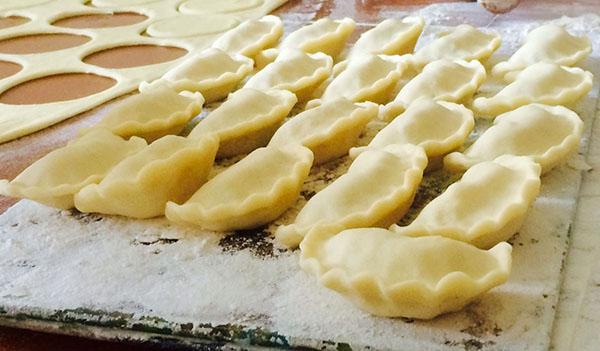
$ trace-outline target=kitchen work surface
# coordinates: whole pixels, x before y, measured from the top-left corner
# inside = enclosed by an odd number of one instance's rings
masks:
[[[314,168],[305,184],[297,205],[272,225],[257,230],[220,234],[178,227],[162,219],[136,220],[52,209],[23,199],[0,215],[0,324],[103,339],[130,339],[205,348],[299,347],[321,349],[484,350],[594,350],[597,345],[597,332],[600,328],[600,276],[597,208],[600,200],[600,125],[597,121],[600,68],[600,16],[600,5],[591,0],[564,5],[557,1],[525,2],[511,13],[495,17],[473,2],[447,3],[403,7],[377,1],[335,2],[291,1],[276,12],[285,22],[287,32],[319,17],[353,17],[362,32],[382,19],[419,13],[428,22],[417,48],[430,41],[435,33],[464,22],[498,32],[503,38],[502,46],[492,57],[488,66],[511,55],[529,30],[549,21],[565,25],[573,34],[590,36],[594,53],[580,66],[595,74],[593,90],[572,108],[583,118],[586,127],[580,150],[569,162],[543,176],[541,192],[519,233],[513,237],[513,267],[510,279],[461,311],[426,321],[372,317],[320,285],[298,268],[298,251],[289,251],[277,246],[270,237],[277,224],[288,223],[304,202],[347,169],[351,160],[344,158]],[[74,136],[76,128],[97,121],[97,110],[65,125],[0,146],[1,178],[11,177],[35,159]],[[406,222],[457,178],[438,170],[426,175]],[[360,143],[366,144],[381,125],[372,122]],[[500,86],[487,82],[480,90],[480,95],[492,95]],[[491,122],[478,119],[474,137],[487,128]],[[237,159],[219,163],[218,170]],[[21,155],[24,161],[7,164]]]

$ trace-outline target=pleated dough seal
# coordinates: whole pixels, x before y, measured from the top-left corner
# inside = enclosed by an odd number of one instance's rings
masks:
[[[562,106],[552,106],[537,104],[530,104],[500,115],[494,120],[494,124],[489,128],[469,147],[465,151],[450,153],[444,160],[445,168],[454,171],[463,171],[477,163],[485,161],[490,161],[504,154],[520,156],[529,156],[542,167],[542,172],[545,173],[566,161],[567,157],[577,151],[583,130],[583,122],[576,113]]]
[[[92,212],[138,218],[150,218],[163,215],[167,201],[184,202],[205,182],[212,167],[218,146],[218,138],[214,136],[208,136],[199,140],[169,135],[155,141],[144,149],[126,158],[111,170],[100,183],[87,185],[76,194],[74,198],[75,207],[82,212]]]
[[[411,238],[378,228],[347,229],[336,235],[329,235],[318,229],[311,232],[301,244],[300,266],[307,272],[316,277],[322,285],[337,292],[365,311],[378,316],[429,319],[444,313],[459,310],[490,289],[506,282],[510,273],[512,260],[512,247],[505,241],[486,251],[462,242],[438,236]]]
[[[486,78],[486,72],[484,67],[478,61],[474,60],[470,62],[459,60],[451,60],[441,59],[426,65],[422,72],[406,84],[400,91],[393,101],[381,108],[380,117],[386,121],[390,121],[405,110],[410,104],[420,99],[439,100],[458,103],[470,99]]]
[[[427,45],[416,51],[412,59],[413,64],[416,68],[420,68],[434,61],[441,59],[464,60],[468,61],[477,60],[481,61],[487,58],[500,46],[501,42],[500,36],[494,33],[485,33],[467,24],[462,24],[447,32],[439,33],[437,38]]]
[[[236,54],[229,54],[219,49],[213,48],[209,48],[198,54],[193,56],[185,60],[180,64],[165,73],[163,77],[151,83],[143,82],[140,86],[140,91],[144,92],[158,85],[167,85],[172,87],[177,91],[182,91],[201,92],[207,104],[224,98],[239,85],[244,78],[252,72],[254,64],[252,60],[242,55]]]
[[[435,160],[439,162],[444,155],[461,147],[473,129],[474,125],[473,112],[461,105],[443,101],[419,100],[414,103],[401,115],[377,133],[368,146],[350,149],[350,157],[354,158],[366,150],[385,147],[394,144],[411,144],[423,147],[431,163]]]
[[[413,52],[415,45],[424,27],[424,18],[417,16],[414,17],[406,17],[401,20],[397,19],[387,19],[381,22],[368,31],[363,33],[352,47],[348,55],[348,59],[365,54],[403,55]]]
[[[257,54],[263,50],[271,47],[275,45],[283,33],[283,24],[280,18],[272,15],[268,15],[258,19],[253,19],[243,22],[238,26],[225,33],[216,40],[212,45],[212,47],[222,50],[230,54],[239,54],[254,59]]]
[[[201,111],[204,101],[203,96],[199,93],[185,93],[179,94],[169,86],[161,85],[127,98],[107,112],[103,119],[97,124],[88,130],[103,128],[109,130],[113,133],[127,139],[132,136],[142,137],[150,142],[168,134],[179,134],[188,122]]]
[[[270,90],[265,92],[248,88],[243,88],[231,94],[226,101],[210,113],[195,126],[187,137],[192,138],[201,138],[209,134],[215,134],[221,139],[217,158],[228,157],[247,153],[259,147],[267,145],[272,136],[292,109],[297,100],[294,94],[284,90]]]
[[[341,53],[348,39],[355,29],[355,22],[350,18],[344,18],[340,20],[333,20],[329,18],[322,18],[291,33],[284,39],[279,47],[280,50],[297,49],[307,53],[314,53],[321,52],[335,58]]]
[[[347,67],[338,75],[337,75],[325,89],[320,99],[326,101],[340,97],[343,97],[355,102],[369,101],[379,103],[384,103],[388,102],[390,92],[394,87],[400,78],[407,64],[406,61],[397,56],[373,55],[365,54],[348,61]]]
[[[328,78],[331,72],[333,62],[331,57],[322,53],[307,54],[299,50],[286,50],[281,52],[275,61],[269,64],[255,75],[248,80],[245,86],[247,88],[253,88],[258,90],[281,89],[290,91],[296,95],[299,101],[303,101],[310,97],[312,93],[324,80]]]
[[[495,65],[492,70],[492,74],[496,76],[502,76],[507,81],[513,81],[518,73],[527,67],[538,62],[550,62],[565,66],[572,66],[585,59],[591,53],[591,45],[589,40],[586,36],[578,37],[574,36],[568,33],[564,27],[552,24],[546,24],[535,29],[528,33],[525,43],[510,57],[508,61],[501,62]]]
[[[313,161],[313,156],[311,150],[299,145],[287,145],[283,147],[270,147],[257,149],[240,161],[219,174],[210,180],[196,192],[188,201],[181,205],[171,202],[166,205],[166,217],[173,222],[192,224],[208,230],[221,231],[228,231],[254,228],[274,220],[295,203],[299,195],[303,182],[308,175]]]
[[[406,212],[412,203],[416,190],[422,179],[424,169],[427,165],[427,158],[423,149],[417,146],[408,144],[404,145],[391,145],[380,150],[370,150],[363,153],[356,158],[346,173],[312,197],[300,211],[293,224],[281,226],[277,229],[275,236],[279,242],[289,247],[296,247],[310,230],[324,226],[335,226],[342,229],[364,227],[387,227],[400,219]]]
[[[576,67],[567,67],[545,62],[539,62],[528,67],[519,73],[513,82],[504,88],[493,97],[481,97],[474,100],[473,105],[474,110],[488,117],[497,115],[531,103],[538,103],[552,105],[567,105],[573,103],[585,95],[592,89],[593,74]]]
[[[427,204],[411,224],[405,227],[393,225],[390,229],[407,236],[434,236],[438,235],[466,242],[481,248],[489,248],[512,237],[520,228],[531,205],[539,193],[541,167],[530,158],[522,156],[503,155],[495,160],[477,164],[466,171],[461,179],[449,187],[439,196]]]
[[[314,164],[320,164],[337,158],[346,154],[352,145],[356,143],[367,123],[377,116],[378,110],[377,105],[371,103],[357,104],[343,98],[338,98],[325,103],[315,108],[303,111],[282,125],[275,133],[268,146],[276,146],[294,143],[308,147],[314,153]]]
[[[142,149],[147,145],[144,139],[133,137],[127,141],[103,129],[99,129],[90,132],[70,142],[66,146],[53,151],[32,164],[10,182],[4,180],[0,180],[0,193],[4,195],[30,199],[49,206],[64,209],[73,208],[73,196],[86,185],[100,182],[112,167],[128,156]]]

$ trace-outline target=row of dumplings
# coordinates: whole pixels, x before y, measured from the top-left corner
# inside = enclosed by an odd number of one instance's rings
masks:
[[[416,17],[384,21],[362,36],[343,58],[343,46],[354,28],[354,21],[322,19],[287,36],[278,47],[272,48],[282,34],[281,20],[271,15],[244,23],[217,39],[212,48],[187,60],[156,81],[140,85],[141,93],[125,100],[79,138],[39,160],[12,181],[0,183],[0,191],[13,196],[26,197],[56,207],[144,218],[165,214],[170,220],[218,231],[252,228],[273,221],[295,203],[312,166],[349,154],[354,160],[348,172],[311,198],[291,224],[278,227],[276,239],[289,247],[301,246],[301,267],[317,276],[324,285],[341,293],[364,309],[377,315],[428,318],[460,308],[477,296],[508,279],[511,246],[504,242],[517,231],[540,188],[540,174],[563,162],[577,147],[584,125],[574,112],[560,105],[574,102],[591,89],[591,73],[571,67],[590,53],[587,40],[569,35],[563,28],[549,25],[533,30],[522,47],[510,59],[495,66],[491,72],[511,82],[493,98],[477,98],[470,107],[480,115],[494,117],[494,124],[467,149],[458,153],[474,126],[473,111],[460,104],[469,101],[486,78],[486,71],[481,62],[500,45],[500,38],[466,25],[458,26],[411,55],[423,27],[423,19]],[[393,225],[408,211],[426,169],[440,164],[452,171],[466,171],[463,177],[425,207],[407,228]],[[177,136],[207,101],[217,101],[228,98],[199,122],[186,138]],[[378,118],[388,123],[367,146],[354,147],[368,122]],[[214,159],[247,154],[242,160],[208,180]],[[285,122],[286,117],[299,101],[308,101],[304,111]]]

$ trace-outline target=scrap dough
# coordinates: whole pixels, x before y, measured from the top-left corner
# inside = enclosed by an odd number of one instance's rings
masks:
[[[511,269],[511,246],[505,241],[486,251],[459,241],[437,236],[415,238],[403,236],[381,228],[360,228],[345,230],[335,236],[322,229],[312,230],[301,245],[300,266],[307,272],[316,277],[321,284],[337,292],[365,311],[378,316],[430,319],[447,312],[459,310],[485,292],[507,280]]]
[[[422,179],[424,169],[427,165],[427,158],[423,148],[409,144],[403,145],[391,145],[382,149],[368,150],[357,157],[346,173],[311,198],[297,216],[293,224],[281,226],[277,229],[275,236],[279,242],[289,247],[296,247],[310,231],[316,228],[334,226],[340,230],[348,228],[369,227],[386,227],[399,220],[406,212],[412,203],[416,190]]]
[[[208,136],[199,140],[170,135],[159,139],[140,151],[126,158],[114,167],[104,178],[100,183],[87,185],[78,192],[74,198],[75,207],[82,212],[94,212],[119,215],[136,218],[149,218],[164,215],[165,206],[168,201],[184,202],[205,182],[212,167],[218,146],[218,139],[214,136]]]
[[[169,220],[179,223],[194,224],[204,229],[218,231],[228,231],[254,228],[267,223],[275,219],[296,202],[304,180],[308,175],[313,161],[313,156],[310,150],[300,145],[291,144],[284,147],[270,147],[257,149],[237,163],[217,175],[200,188],[188,201],[181,205],[171,202],[167,204],[166,215]]]

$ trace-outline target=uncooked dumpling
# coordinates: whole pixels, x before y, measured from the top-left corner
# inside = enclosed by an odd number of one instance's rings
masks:
[[[200,121],[189,134],[188,138],[201,138],[206,135],[213,134],[219,136],[220,142],[218,157],[229,157],[250,152],[255,149],[266,145],[294,106],[297,100],[294,94],[284,90],[270,90],[265,92],[248,88],[244,88],[233,93],[226,101]]]
[[[348,59],[365,54],[404,55],[412,52],[424,26],[424,21],[422,17],[415,17],[406,17],[401,20],[397,19],[386,19],[373,28],[362,34],[353,46],[348,55]]]
[[[486,116],[494,116],[509,111],[530,103],[539,103],[553,105],[564,105],[573,103],[591,91],[593,74],[576,67],[567,67],[545,62],[539,62],[528,67],[517,75],[515,81],[504,88],[493,97],[481,97],[474,100],[473,106],[476,111]]]
[[[383,103],[388,102],[389,95],[400,78],[406,66],[406,62],[398,56],[390,56],[365,54],[352,59],[348,62],[347,66],[340,74],[336,76],[326,88],[320,99],[326,101],[339,97],[343,97],[355,102],[368,101],[379,103]]]
[[[132,137],[127,141],[103,129],[97,129],[90,132],[81,137],[70,142],[65,146],[49,153],[28,167],[12,181],[0,180],[0,194],[10,196],[30,199],[49,206],[65,209],[73,208],[73,196],[86,185],[100,182],[112,167],[128,156],[142,149],[147,145],[143,138]]]
[[[570,34],[562,26],[551,24],[547,24],[533,30],[527,35],[525,43],[512,55],[508,61],[500,62],[493,67],[492,72],[494,75],[503,77],[508,81],[512,81],[518,73],[527,67],[538,62],[550,62],[565,66],[572,66],[584,59],[591,53],[591,44],[587,37],[577,37]]]
[[[307,53],[311,53],[322,52],[334,58],[338,56],[343,49],[347,40],[354,30],[355,26],[355,22],[350,18],[346,18],[339,20],[333,20],[329,18],[322,18],[291,33],[284,39],[279,47],[280,50],[293,49],[299,49]]]
[[[436,39],[427,45],[416,51],[412,61],[415,67],[420,68],[431,62],[441,59],[456,59],[469,61],[474,60],[483,60],[490,56],[500,45],[501,41],[500,36],[494,33],[485,33],[467,24],[462,24],[447,32],[440,33]]]
[[[214,136],[208,136],[199,140],[170,135],[157,140],[142,150],[126,158],[111,170],[99,184],[90,184],[83,188],[74,198],[75,206],[80,212],[93,212],[119,215],[137,218],[149,218],[164,215],[165,206],[168,201],[184,202],[205,182],[213,164],[218,145],[218,138]]]
[[[194,224],[204,229],[218,231],[227,231],[254,228],[265,224],[275,219],[296,202],[302,185],[310,170],[313,159],[312,153],[309,149],[299,145],[291,145],[280,147],[270,147],[257,149],[240,161],[219,174],[210,180],[196,192],[188,201],[181,205],[171,202],[167,204],[166,215],[169,220],[180,223]]]
[[[339,98],[327,102],[317,107],[305,111],[295,116],[281,126],[272,137],[269,146],[276,146],[294,143],[303,145],[311,149],[314,154],[314,164],[319,164],[346,155],[350,147],[354,145],[367,123],[377,116],[378,110],[377,105],[369,103],[360,104],[354,103],[344,98]]]
[[[231,54],[240,54],[253,59],[260,51],[275,45],[283,33],[283,24],[280,18],[276,16],[269,15],[258,19],[247,20],[236,27],[223,34],[213,43],[212,47],[220,49]]]
[[[465,172],[461,179],[448,187],[446,191],[426,205],[412,223],[406,227],[392,226],[392,230],[407,236],[443,236],[466,242],[481,248],[488,248],[511,238],[520,228],[531,205],[539,193],[541,167],[529,157],[504,155],[495,160],[478,163]]]
[[[461,102],[471,98],[486,77],[485,68],[476,60],[469,62],[458,60],[455,61],[443,59],[431,63],[426,66],[423,71],[405,85],[400,91],[393,101],[382,108],[381,114],[381,118],[387,121],[391,120],[406,109],[410,104],[420,99],[439,100],[451,102]]]
[[[368,150],[357,157],[346,173],[311,198],[302,209],[292,224],[279,227],[276,232],[277,240],[288,247],[296,247],[310,230],[323,226],[336,226],[342,229],[375,226],[386,227],[399,220],[406,212],[412,203],[416,190],[422,179],[423,172],[427,164],[427,158],[423,149],[417,146],[408,144],[404,145],[392,145],[382,149]]]
[[[542,167],[543,173],[566,161],[567,157],[577,150],[583,130],[583,122],[576,113],[562,106],[552,106],[537,104],[530,104],[498,116],[491,127],[484,132],[474,143],[463,152],[456,152],[448,155],[444,160],[445,167],[453,171],[462,171],[477,163],[484,161],[490,161],[504,154],[520,156],[529,156]]]
[[[102,128],[110,130],[111,132],[124,138],[135,136],[142,137],[149,142],[169,134],[179,134],[188,122],[201,111],[204,100],[200,93],[185,93],[179,94],[169,86],[161,85],[126,98],[116,106],[109,110],[102,120],[90,129]]]
[[[439,158],[448,153],[461,147],[474,127],[474,120],[472,112],[464,106],[448,102],[428,100],[419,100],[410,105],[408,109],[380,131],[376,135],[368,146],[350,149],[350,156],[354,158],[366,150],[385,147],[394,144],[413,144],[423,147],[430,160]]]
[[[180,64],[166,72],[163,77],[149,84],[144,82],[140,86],[140,91],[145,91],[159,85],[165,84],[171,86],[178,91],[182,91],[201,92],[207,103],[220,100],[224,98],[239,85],[244,78],[253,71],[253,61],[245,56],[237,54],[229,54],[219,49],[213,48],[209,48],[200,53],[185,60]]]
[[[248,80],[245,86],[247,88],[252,88],[265,91],[271,89],[281,89],[290,91],[296,95],[299,101],[303,101],[311,95],[314,89],[318,87],[324,80],[328,78],[331,72],[333,62],[331,57],[322,53],[308,54],[296,49],[282,51],[274,62],[271,63]]]
[[[396,234],[388,230],[377,228],[347,229],[334,236],[319,228],[311,232],[301,244],[300,266],[307,272],[316,277],[321,284],[337,292],[365,311],[378,316],[429,319],[444,313],[459,310],[482,294],[507,280],[511,269],[511,246],[505,241],[486,251],[462,242],[438,236],[413,238]]]

